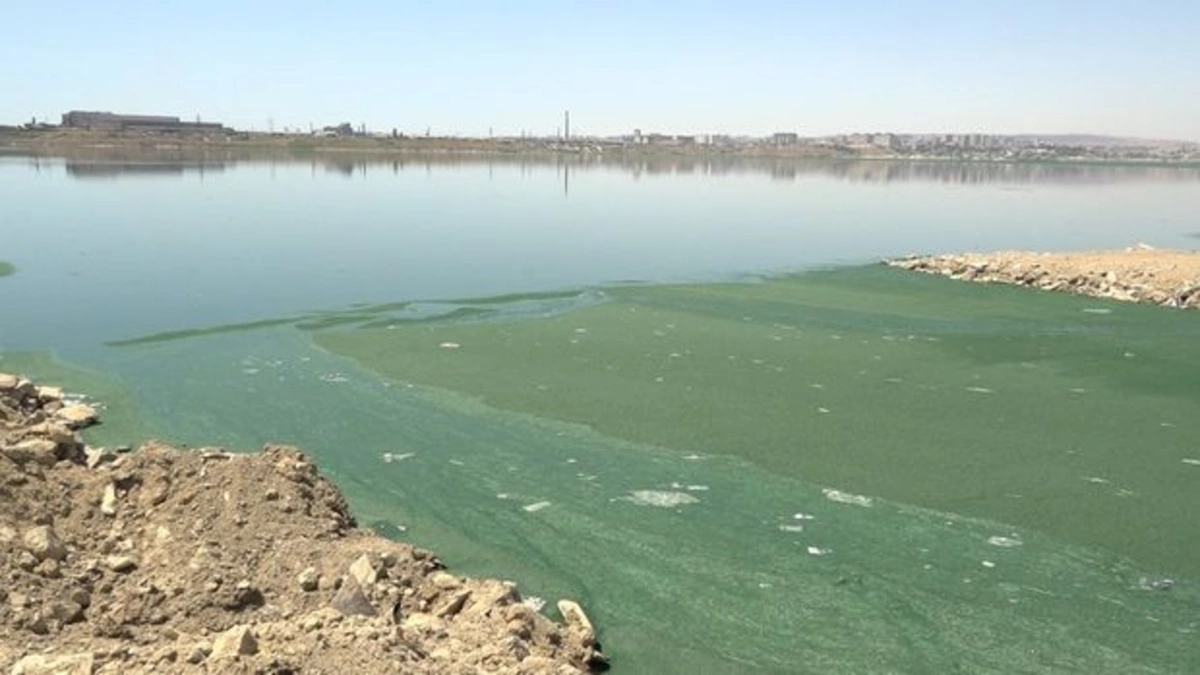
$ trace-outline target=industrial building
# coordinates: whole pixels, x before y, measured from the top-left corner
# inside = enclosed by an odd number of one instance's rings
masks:
[[[71,111],[62,115],[62,127],[85,129],[99,131],[133,131],[178,133],[185,132],[222,132],[226,129],[221,123],[199,122],[184,122],[178,117],[169,116],[131,115],[116,114],[109,112],[79,111]]]

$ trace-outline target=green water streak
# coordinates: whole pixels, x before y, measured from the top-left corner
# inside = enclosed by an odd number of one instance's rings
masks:
[[[1200,562],[1193,550],[1200,467],[1185,461],[1200,458],[1200,364],[1193,355],[1200,338],[1200,314],[1005,288],[965,284],[874,266],[745,284],[610,288],[611,302],[525,321],[393,323],[380,329],[318,333],[317,343],[399,381],[432,385],[480,397],[489,406],[588,425],[602,434],[682,451],[737,456],[773,472],[921,506],[1030,527],[1082,545],[1103,547],[1159,567],[1165,572],[1200,577]]]
[[[0,261],[0,278],[11,275],[15,273],[15,267],[11,263]]]

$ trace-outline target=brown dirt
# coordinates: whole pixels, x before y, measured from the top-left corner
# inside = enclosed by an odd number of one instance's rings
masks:
[[[88,407],[63,402],[61,392],[0,373],[0,671],[17,673],[577,673],[605,666],[588,619],[571,604],[560,604],[568,625],[554,624],[524,602],[513,584],[495,580],[462,578],[447,572],[432,553],[358,529],[340,492],[295,448],[270,445],[256,455],[231,454],[215,449],[183,451],[152,442],[132,453],[87,449],[74,430],[95,420]]]
[[[1200,251],[1157,249],[1139,245],[1125,250],[1066,253],[1046,253],[1010,251],[981,254],[977,253],[913,257],[887,261],[891,265],[916,271],[987,283],[1006,283],[1084,295],[1182,308],[1200,308]]]

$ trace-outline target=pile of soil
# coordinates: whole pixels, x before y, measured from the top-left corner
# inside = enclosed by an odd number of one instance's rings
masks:
[[[449,573],[433,553],[358,529],[342,495],[301,452],[291,447],[267,446],[260,454],[235,454],[216,449],[179,450],[152,441],[133,452],[87,448],[76,430],[96,421],[96,410],[50,387],[38,387],[21,378],[0,373],[0,670],[15,674],[166,673],[581,673],[607,666],[589,619],[573,601],[558,603],[567,625],[550,622],[507,581],[465,578]]]
[[[1139,245],[1125,250],[1069,253],[1003,252],[910,257],[886,261],[891,265],[911,270],[986,283],[1004,283],[1124,301],[1148,303],[1177,308],[1200,308],[1200,252],[1160,249]]]

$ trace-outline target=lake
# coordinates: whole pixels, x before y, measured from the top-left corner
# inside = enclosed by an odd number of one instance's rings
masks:
[[[1193,554],[1200,497],[1200,314],[950,281],[882,267],[883,256],[971,250],[1197,246],[1200,169],[1153,167],[695,159],[337,158],[114,160],[0,157],[0,259],[13,267],[0,281],[0,367],[89,393],[108,406],[103,425],[87,432],[93,444],[131,443],[147,437],[251,451],[270,440],[298,444],[343,488],[362,524],[437,551],[455,570],[516,580],[526,596],[579,599],[593,616],[617,672],[1189,672],[1200,668],[1200,562]]]

